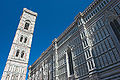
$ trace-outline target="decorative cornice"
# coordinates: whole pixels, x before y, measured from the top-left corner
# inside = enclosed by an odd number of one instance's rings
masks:
[[[74,18],[76,20],[80,17],[84,16],[83,15],[80,11]]]
[[[82,13],[83,16],[88,14],[88,12],[90,12],[95,6],[96,8],[97,3],[98,5],[100,1],[101,2],[103,0],[94,0]]]
[[[23,11],[24,12],[25,10],[25,12],[35,16],[37,16],[37,13],[27,9],[28,8],[24,8]]]

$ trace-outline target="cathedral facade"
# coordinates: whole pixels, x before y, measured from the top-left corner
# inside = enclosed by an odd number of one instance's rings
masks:
[[[34,30],[35,20],[36,22],[37,13],[31,11],[25,8],[23,10],[22,16],[21,16],[19,24],[14,38],[13,43],[11,47],[11,49],[6,63],[3,74],[1,80],[25,80],[27,71],[28,64],[30,51],[31,47],[32,39]]]
[[[78,14],[75,18],[73,22],[59,37],[54,39],[51,44],[41,55],[30,67],[29,65],[29,71],[28,80],[120,80],[120,0],[94,0],[83,12]]]

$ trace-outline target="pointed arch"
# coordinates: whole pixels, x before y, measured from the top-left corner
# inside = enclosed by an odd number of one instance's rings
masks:
[[[25,21],[31,23],[31,21],[29,20],[27,20]]]
[[[103,17],[105,25],[108,25],[110,21],[111,22],[114,22],[112,21],[118,17],[114,12],[110,10],[106,10],[104,14],[104,19]]]

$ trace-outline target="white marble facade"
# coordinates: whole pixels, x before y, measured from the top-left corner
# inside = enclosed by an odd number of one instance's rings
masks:
[[[118,0],[94,0],[92,4],[85,10],[81,13],[80,13],[76,16],[74,21],[57,39],[53,40],[52,44],[45,50],[42,54],[29,68],[29,73],[28,80],[120,80],[120,53],[120,37],[119,39],[120,33],[120,1]]]
[[[13,43],[11,47],[11,48],[6,64],[1,80],[25,80],[26,76],[27,69],[29,58],[30,51],[31,47],[32,39],[34,30],[35,22],[37,15],[37,13],[31,11],[25,8],[23,9],[23,13],[20,19],[20,23],[19,24],[14,38]]]

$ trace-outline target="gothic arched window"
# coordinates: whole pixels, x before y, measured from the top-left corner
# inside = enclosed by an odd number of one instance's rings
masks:
[[[16,57],[18,57],[20,50],[18,49],[16,53]]]
[[[116,27],[120,33],[120,25],[117,20],[114,20],[114,25],[115,23]]]
[[[120,34],[120,25],[117,20],[112,21],[114,22],[110,22],[110,26],[111,26],[115,34],[119,41],[120,41],[120,36],[119,38]]]
[[[22,59],[24,55],[24,51],[22,51],[21,56]]]
[[[72,57],[71,49],[69,47],[67,51],[68,59],[69,67],[70,75],[74,74],[73,66]]]
[[[27,40],[27,36],[24,41],[25,44]]]
[[[20,39],[20,42],[22,42],[23,38],[23,34]]]

